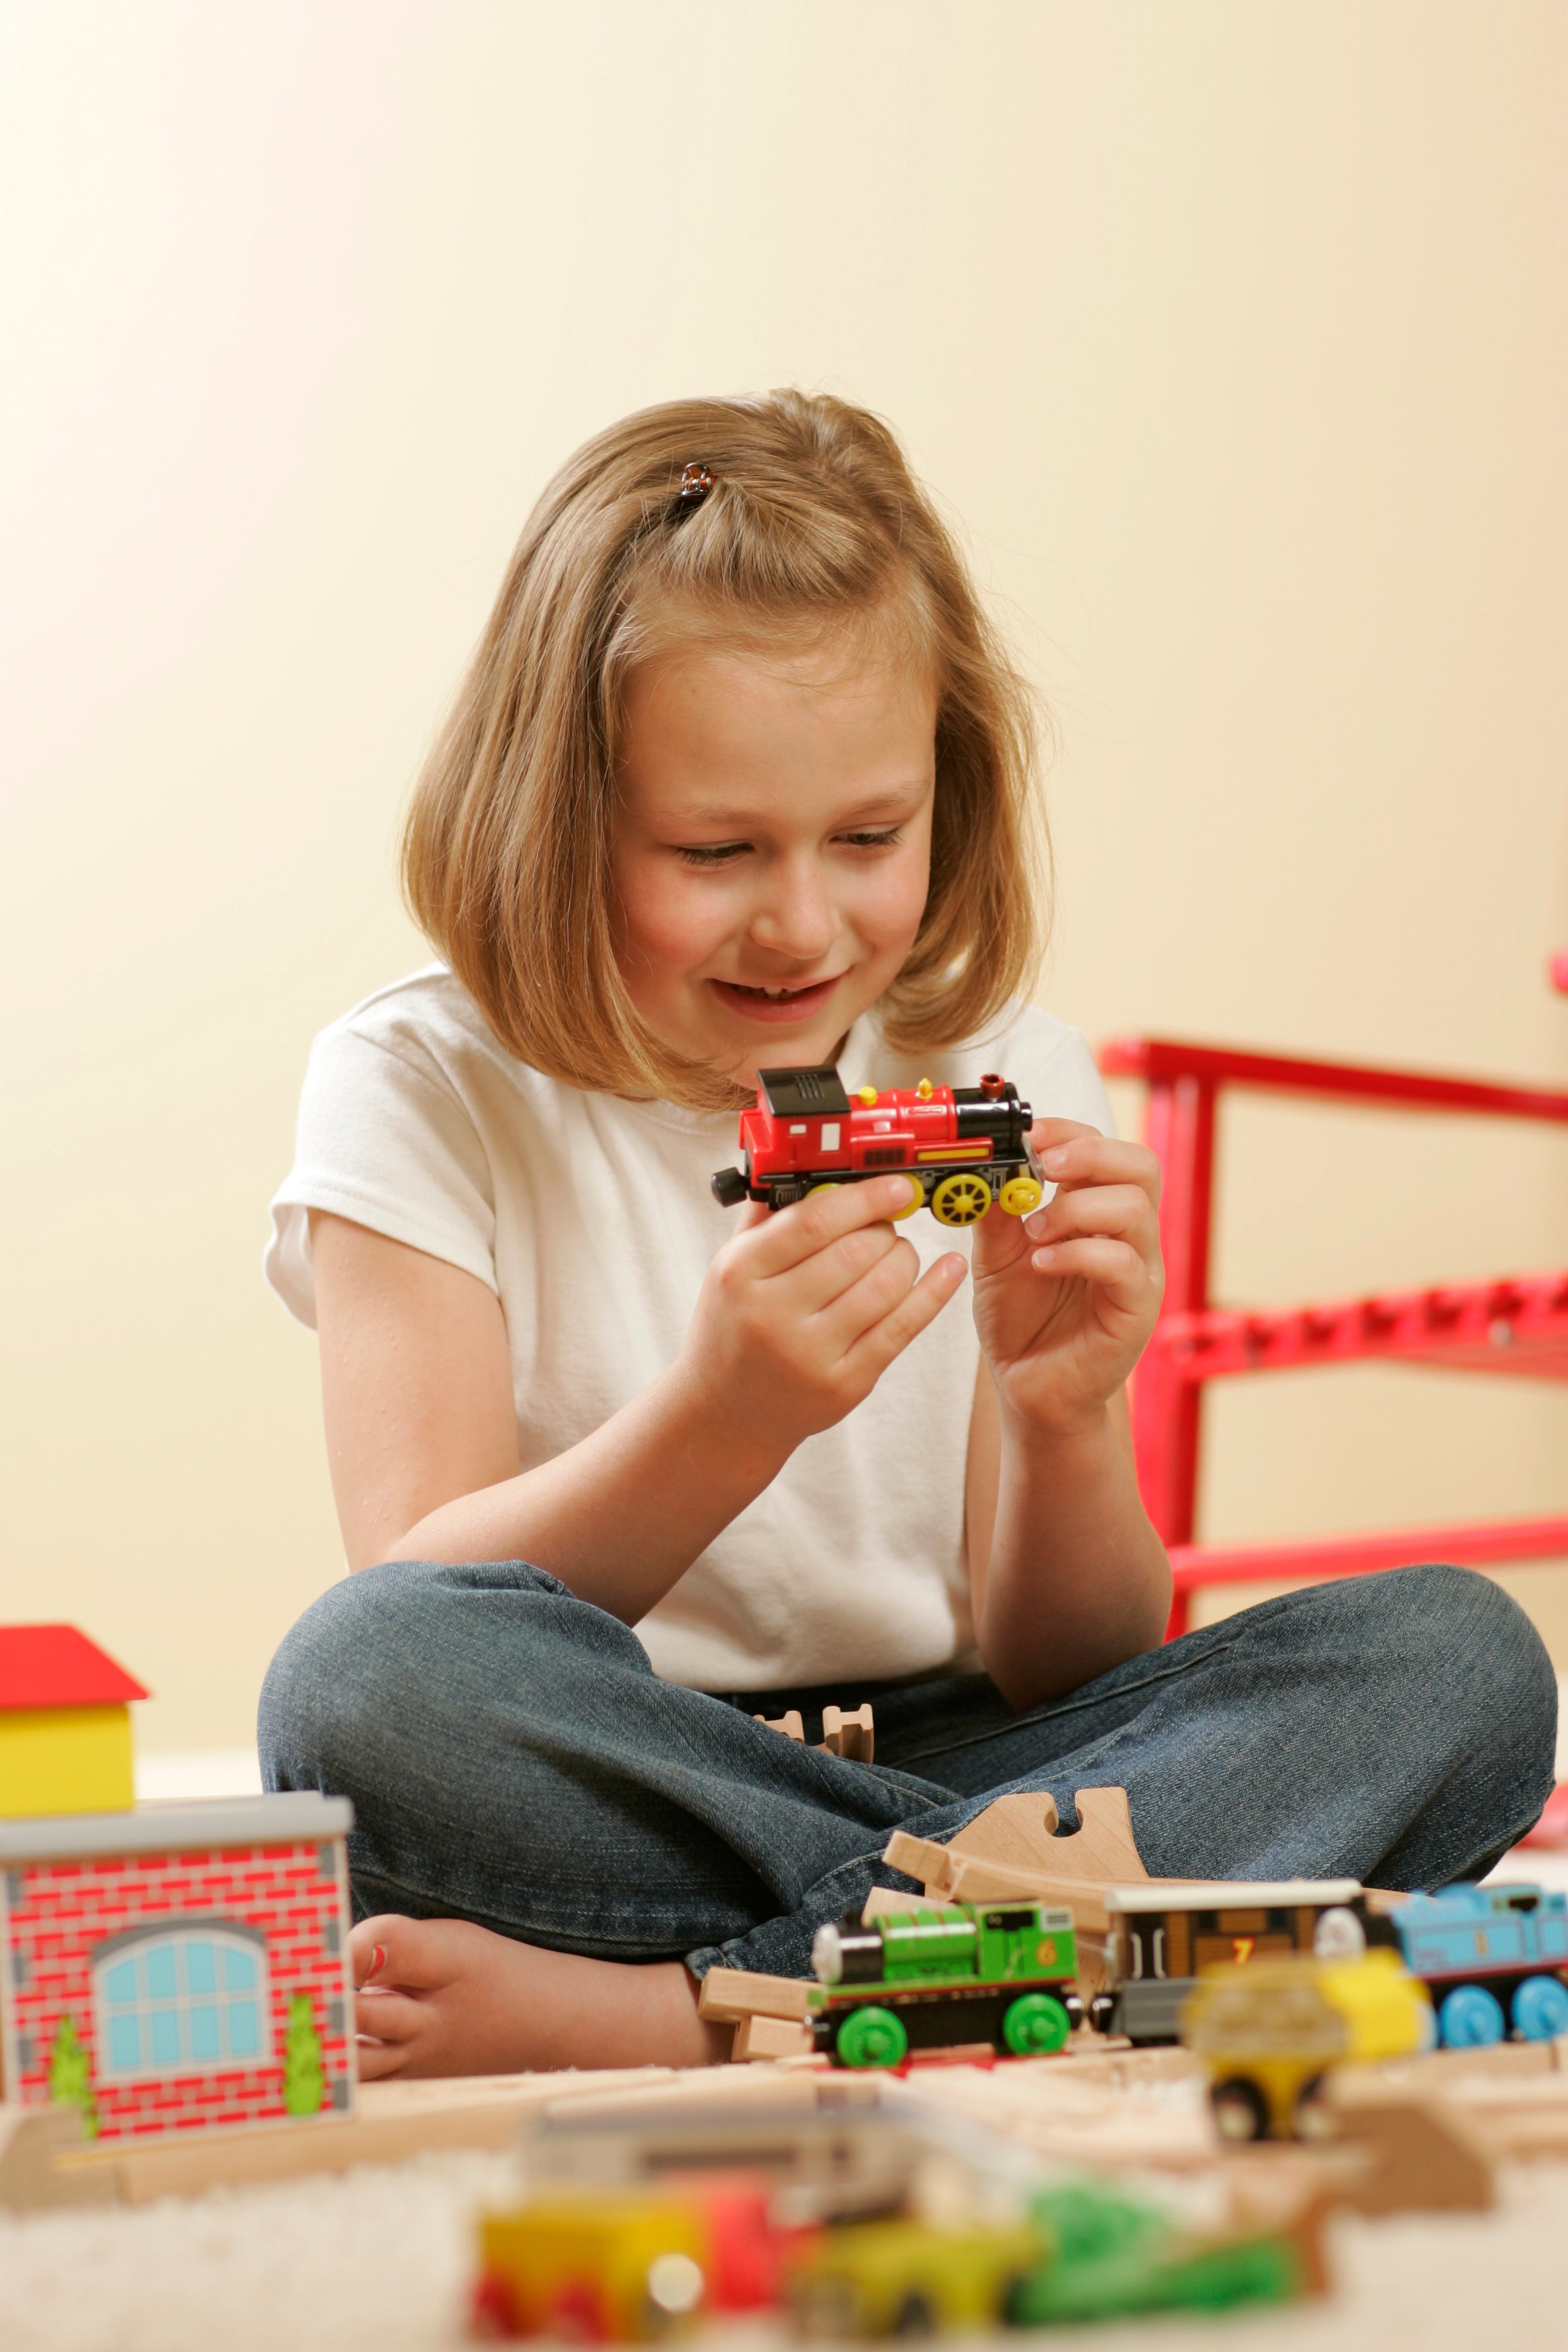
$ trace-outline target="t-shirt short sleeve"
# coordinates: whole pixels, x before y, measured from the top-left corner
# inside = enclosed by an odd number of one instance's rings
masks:
[[[1082,1032],[1061,1022],[1042,1008],[1026,1003],[1014,1008],[1006,1025],[985,1041],[983,1058],[1016,1083],[1022,1097],[1030,1104],[1034,1120],[1062,1118],[1084,1124],[1110,1138],[1116,1131],[1113,1113],[1094,1056]]]
[[[271,1204],[273,1233],[263,1261],[266,1277],[298,1320],[314,1328],[316,1312],[308,1214],[312,1208],[327,1211],[458,1266],[497,1290],[494,1252],[495,1212],[490,1170],[475,1125],[458,1091],[433,1056],[420,1062],[342,1023],[320,1035],[312,1046],[300,1107],[295,1165]]]

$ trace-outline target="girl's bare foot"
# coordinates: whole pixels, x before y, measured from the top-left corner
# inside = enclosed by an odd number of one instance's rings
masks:
[[[361,2078],[433,2076],[561,2068],[718,2063],[726,2054],[726,2032],[699,2020],[695,1983],[681,1963],[617,1964],[533,1947],[462,1921],[381,1915],[358,1924],[351,1933]]]

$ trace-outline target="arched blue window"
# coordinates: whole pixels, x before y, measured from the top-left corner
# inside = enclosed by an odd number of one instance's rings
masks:
[[[93,1954],[98,2077],[104,2082],[264,2063],[272,2057],[264,1935],[229,1921],[202,1921],[174,1927],[133,1930],[111,1938]]]

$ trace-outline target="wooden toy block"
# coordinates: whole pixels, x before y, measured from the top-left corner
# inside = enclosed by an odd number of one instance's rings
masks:
[[[29,2107],[0,2105],[0,2210],[26,2211],[66,2203],[100,2202],[113,2199],[116,2190],[112,2176],[105,2171],[62,2174],[56,2166],[55,2158],[83,2145],[83,2118],[73,2106]]]
[[[353,1817],[348,1801],[306,1791],[195,1803],[145,1804],[109,1812],[0,1821],[0,2068],[8,2098],[26,2108],[69,2105],[81,2114],[88,2135],[106,2142],[164,2132],[183,2136],[273,2121],[312,2131],[353,2109],[355,2074],[345,1836]]]
[[[709,2022],[740,2024],[752,2016],[800,2020],[807,2015],[808,1981],[749,1971],[712,1969],[702,1979],[699,1999],[699,2015]]]
[[[871,1703],[865,1703],[857,1711],[846,1712],[830,1704],[823,1708],[823,1748],[846,1759],[871,1763],[874,1752],[874,1719]]]
[[[920,2097],[988,2126],[1046,2162],[1115,2171],[1129,2168],[1180,2173],[1205,2173],[1214,2168],[1221,2153],[1208,2115],[1194,2100],[1165,2101],[1153,2095],[1131,2096],[1073,2060],[1062,2056],[1018,2060],[1005,2065],[938,2067],[921,2074]]]
[[[1443,2089],[1462,2079],[1479,2076],[1536,2077],[1563,2071],[1562,2042],[1554,2041],[1536,2042],[1505,2042],[1471,2047],[1433,2050],[1402,2062],[1387,2062],[1383,2070],[1385,2079]]]
[[[1202,2072],[1196,2059],[1178,2043],[1138,2046],[1124,2039],[1097,2032],[1079,2036],[1063,2055],[1075,2082],[1101,2084],[1115,2090],[1146,2090],[1152,2086],[1195,2079]]]
[[[1408,2211],[1488,2210],[1497,2202],[1493,2166],[1483,2139],[1452,2099],[1433,2089],[1426,2093],[1389,2084],[1375,2069],[1355,2067],[1331,2077],[1327,2097],[1337,2142],[1367,2149],[1372,2160],[1343,2198],[1363,2215],[1378,2216]]]
[[[75,1627],[61,1624],[0,1626],[0,1821],[128,1809],[134,1800],[129,1702],[148,1696],[146,1689]]]
[[[754,2013],[745,2018],[736,2028],[731,2055],[734,2062],[748,2062],[808,2055],[814,2047],[811,2027],[802,2020]]]
[[[800,1710],[791,1709],[779,1718],[770,1719],[759,1714],[753,1717],[753,1720],[791,1739],[804,1744],[804,1722]]]
[[[1568,2155],[1568,2076],[1555,2070],[1532,2076],[1479,2073],[1449,2077],[1442,2085],[1442,2096],[1464,2117],[1493,2158],[1528,2159]]]
[[[215,2188],[291,2179],[319,2172],[342,2173],[362,2164],[396,2163],[425,2153],[464,2148],[501,2151],[510,2147],[524,2123],[574,2100],[611,2095],[627,2099],[679,2084],[675,2069],[648,2067],[367,2084],[360,2087],[355,2115],[302,2132],[284,2125],[95,2147],[55,2158],[54,2173],[71,2186],[84,2176],[102,2184],[123,2203],[141,2204],[166,2196],[194,2196]],[[749,2069],[697,2069],[707,2078],[749,2079]]]

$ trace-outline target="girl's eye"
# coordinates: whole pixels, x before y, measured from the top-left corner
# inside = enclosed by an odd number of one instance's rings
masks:
[[[678,846],[676,853],[682,862],[692,867],[708,868],[727,865],[751,851],[752,843],[742,841],[729,844]],[[840,843],[857,849],[882,849],[894,845],[901,839],[902,826],[889,828],[854,831],[836,836]]]
[[[744,852],[750,845],[743,843],[723,845],[679,847],[677,853],[682,861],[692,866],[709,867],[731,862]]]

